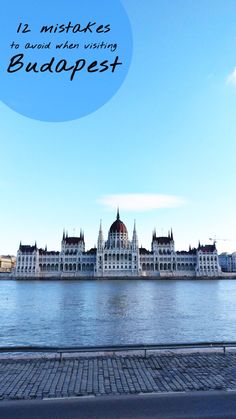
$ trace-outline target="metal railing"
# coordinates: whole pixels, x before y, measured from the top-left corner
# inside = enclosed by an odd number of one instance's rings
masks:
[[[185,343],[156,344],[136,344],[122,345],[100,346],[89,346],[67,347],[58,347],[36,346],[18,346],[0,347],[0,353],[50,353],[59,354],[61,362],[63,358],[63,354],[76,353],[101,353],[108,352],[113,354],[120,352],[143,351],[145,358],[147,355],[148,351],[167,350],[190,349],[222,349],[224,356],[227,348],[236,348],[236,342],[225,342],[207,342]]]

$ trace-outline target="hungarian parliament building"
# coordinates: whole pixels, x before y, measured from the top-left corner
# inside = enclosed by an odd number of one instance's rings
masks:
[[[101,223],[96,246],[86,252],[84,234],[81,230],[79,237],[68,236],[64,231],[61,243],[61,251],[50,251],[46,249],[38,248],[36,242],[33,246],[20,244],[17,256],[14,276],[18,278],[74,278],[149,277],[216,277],[221,275],[221,271],[218,254],[215,244],[203,245],[199,243],[197,248],[191,248],[187,251],[176,251],[172,229],[166,236],[157,236],[155,229],[152,236],[151,251],[139,246],[135,222],[131,241],[129,238],[127,228],[120,218],[119,209],[116,219],[110,227],[107,240],[105,241]]]

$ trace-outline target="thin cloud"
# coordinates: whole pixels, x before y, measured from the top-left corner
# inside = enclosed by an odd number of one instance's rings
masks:
[[[227,84],[233,85],[236,86],[236,66],[232,72],[231,72],[227,78]]]
[[[157,209],[166,208],[174,208],[182,206],[186,204],[186,201],[182,198],[177,196],[156,194],[119,194],[115,195],[107,195],[100,198],[98,202],[103,205],[109,209],[115,209],[118,207],[123,210],[128,211],[149,211]]]

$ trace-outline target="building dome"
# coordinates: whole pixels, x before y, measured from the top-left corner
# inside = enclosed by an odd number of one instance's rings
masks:
[[[117,218],[115,222],[111,225],[109,233],[119,233],[128,234],[127,228],[126,227],[124,223],[120,220],[119,211],[118,209],[117,214]]]

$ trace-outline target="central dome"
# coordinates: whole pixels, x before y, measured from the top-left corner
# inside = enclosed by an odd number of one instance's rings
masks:
[[[127,229],[124,223],[120,220],[119,211],[118,209],[117,214],[117,218],[115,222],[111,225],[110,229],[110,233],[123,233],[128,234]]]

